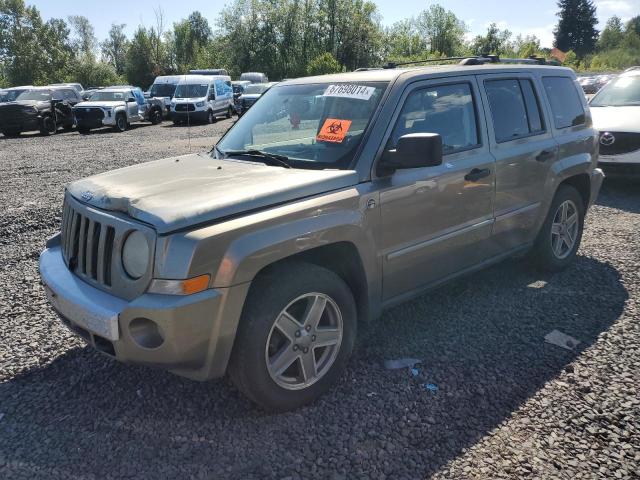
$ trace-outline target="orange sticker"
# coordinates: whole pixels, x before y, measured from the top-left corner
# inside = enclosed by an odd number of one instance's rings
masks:
[[[320,131],[316,136],[316,140],[326,142],[340,143],[344,140],[352,122],[351,120],[346,120],[327,118]]]

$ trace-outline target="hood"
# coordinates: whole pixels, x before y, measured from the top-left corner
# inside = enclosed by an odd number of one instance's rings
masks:
[[[98,107],[99,108],[112,108],[120,106],[125,106],[125,102],[121,101],[83,101],[85,102],[80,102],[76,104],[74,108]]]
[[[590,107],[593,123],[593,127],[600,132],[606,131],[619,132],[640,132],[640,106],[622,106],[620,107]]]
[[[101,209],[122,212],[137,220],[153,225],[160,234],[219,219],[244,212],[355,185],[359,179],[355,171],[286,169],[247,161],[233,160],[219,160],[203,153],[169,158],[128,167],[97,175],[72,183],[68,188],[69,193],[80,201]]]

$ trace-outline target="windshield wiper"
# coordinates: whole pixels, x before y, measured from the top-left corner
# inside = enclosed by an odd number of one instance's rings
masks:
[[[284,168],[292,168],[289,163],[289,157],[283,155],[275,154],[270,153],[258,150],[253,149],[251,150],[245,150],[229,151],[221,152],[227,157],[233,155],[243,155],[260,158],[262,162],[268,165],[276,166],[280,166]]]

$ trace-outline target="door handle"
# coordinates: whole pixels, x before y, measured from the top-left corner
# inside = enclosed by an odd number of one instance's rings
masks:
[[[474,168],[469,173],[465,175],[464,179],[471,182],[475,182],[490,175],[490,169],[486,168],[482,169]]]
[[[556,153],[552,150],[544,150],[541,152],[535,157],[538,162],[544,162],[554,157]]]

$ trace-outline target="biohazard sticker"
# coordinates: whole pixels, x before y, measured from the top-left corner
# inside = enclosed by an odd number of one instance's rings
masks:
[[[352,122],[351,120],[347,120],[328,118],[324,123],[320,131],[316,136],[316,140],[325,142],[340,143],[344,140]]]
[[[369,100],[374,93],[376,89],[375,87],[361,85],[347,84],[339,84],[337,85],[329,85],[323,94],[323,96],[334,97],[340,97],[364,100]]]

